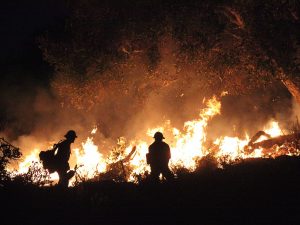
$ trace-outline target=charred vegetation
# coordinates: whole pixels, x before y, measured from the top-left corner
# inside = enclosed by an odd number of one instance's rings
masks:
[[[3,216],[1,221],[5,224],[51,224],[55,223],[62,224],[120,224],[179,224],[186,223],[201,224],[205,223],[214,224],[230,224],[234,223],[253,224],[258,222],[275,224],[290,223],[297,223],[297,212],[299,208],[299,188],[300,162],[298,157],[281,156],[275,159],[248,159],[239,163],[227,164],[224,169],[219,169],[209,164],[204,168],[198,169],[194,172],[178,173],[178,177],[172,182],[151,183],[144,179],[138,184],[110,180],[102,181],[88,180],[66,190],[55,187],[38,187],[15,182],[1,188],[0,193],[2,201],[5,206],[2,210]]]

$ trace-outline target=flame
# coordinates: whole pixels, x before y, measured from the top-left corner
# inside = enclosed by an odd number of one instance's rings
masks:
[[[16,175],[26,174],[29,170],[30,166],[34,164],[35,163],[39,163],[37,164],[41,170],[42,168],[43,170],[41,163],[40,165],[38,154],[39,156],[40,150],[37,148],[35,148],[30,154],[26,156],[22,162],[20,162],[18,167],[19,167],[17,171],[15,171],[11,168],[8,170],[12,172],[12,176],[18,176]],[[56,172],[49,175],[51,181],[57,182],[59,178],[58,174]]]
[[[104,159],[102,154],[98,151],[98,146],[95,145],[92,138],[87,138],[86,142],[82,143],[82,149],[74,149],[76,157],[76,162],[79,167],[80,165],[80,168],[76,171],[81,175],[90,178],[94,177],[96,172],[100,173],[105,171],[106,167],[105,159]]]
[[[279,128],[279,123],[276,121],[271,121],[264,129],[264,131],[270,135],[271,137],[275,137],[283,134],[283,133],[280,127]]]
[[[208,123],[209,119],[218,114],[220,115],[221,103],[214,97],[207,102],[207,107],[200,112],[198,120],[188,121],[184,124],[183,132],[181,132],[177,129],[173,129],[173,133],[175,140],[175,144],[171,145],[171,150],[172,154],[171,165],[174,166],[179,166],[184,167],[191,171],[196,168],[196,159],[205,155],[205,152],[203,146],[206,139],[206,134],[205,129]]]
[[[38,157],[39,151],[40,153],[39,149],[34,149],[30,154],[26,156],[26,157],[19,165],[18,173],[20,174],[25,173],[27,173],[29,169],[29,167],[33,164],[31,163],[38,162],[39,162]]]
[[[96,126],[92,129],[91,134],[96,134],[98,128]]]
[[[169,164],[171,168],[183,167],[190,171],[196,170],[197,164],[197,160],[209,154],[213,155],[218,159],[237,160],[241,158],[258,157],[268,157],[269,155],[264,153],[264,149],[256,149],[249,153],[244,152],[244,148],[250,140],[249,135],[245,134],[244,138],[226,136],[217,138],[213,143],[215,147],[211,148],[205,147],[206,137],[206,130],[209,120],[220,113],[221,107],[221,103],[214,97],[208,100],[204,99],[203,102],[206,102],[206,107],[200,111],[198,119],[185,122],[182,129],[172,127],[170,120],[166,120],[164,124],[147,130],[146,135],[153,138],[154,133],[158,131],[162,132],[170,146],[172,156]],[[126,175],[128,181],[135,181],[135,175],[147,174],[150,170],[146,162],[146,154],[148,151],[149,142],[142,140],[132,140],[126,148],[126,138],[119,138],[118,146],[125,146],[125,150],[115,158],[106,158],[100,152],[99,147],[93,143],[93,138],[88,137],[86,141],[81,144],[81,147],[73,150],[76,164],[80,166],[76,173],[89,179],[100,173],[106,173],[110,164],[119,162],[131,169]],[[31,161],[38,161],[38,157],[39,149],[34,149],[19,165],[19,172],[26,172],[29,166]],[[280,128],[278,122],[274,121],[270,121],[263,130],[272,137],[280,136],[283,132]],[[97,127],[93,127],[91,134],[97,133]],[[137,146],[134,154],[130,155],[134,146]],[[266,137],[262,137],[256,141],[260,141],[266,139]],[[128,161],[124,159],[130,154]],[[276,151],[279,155],[280,150],[276,149]],[[57,176],[53,176],[53,179],[57,179]]]
[[[218,157],[220,157],[229,156],[230,160],[233,160],[239,157],[241,157],[245,158],[243,151],[244,147],[248,144],[249,140],[247,139],[242,140],[237,137],[231,137],[225,136],[224,138],[218,139],[214,142],[219,146],[220,151],[215,155]]]

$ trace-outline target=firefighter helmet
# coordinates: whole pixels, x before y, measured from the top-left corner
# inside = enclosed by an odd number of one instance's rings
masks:
[[[65,135],[64,137],[69,138],[77,138],[76,132],[73,130],[69,130]]]
[[[160,132],[156,132],[154,135],[155,140],[156,139],[161,139],[159,140],[164,139],[165,139],[162,133]]]

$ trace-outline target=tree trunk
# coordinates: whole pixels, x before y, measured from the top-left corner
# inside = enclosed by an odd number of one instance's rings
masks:
[[[272,60],[273,67],[276,68],[276,77],[280,79],[280,80],[286,87],[291,94],[296,100],[299,105],[300,105],[300,85],[290,77],[284,72],[283,68],[279,67],[275,60]]]
[[[249,143],[249,146],[253,149],[260,148],[258,147],[266,148],[270,148],[275,145],[279,145],[280,146],[286,142],[296,142],[299,140],[300,134],[300,133],[294,133],[296,134],[283,135],[276,137],[271,138],[260,142],[253,143]]]
[[[283,79],[281,80],[282,82],[287,88],[292,95],[296,100],[299,105],[300,105],[300,87],[294,82],[290,79],[288,78],[284,79],[283,81]]]

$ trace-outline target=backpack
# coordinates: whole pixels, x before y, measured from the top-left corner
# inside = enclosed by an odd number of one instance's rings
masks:
[[[55,172],[57,169],[57,165],[56,161],[57,161],[55,156],[55,152],[58,146],[58,144],[56,144],[53,149],[42,151],[39,153],[39,157],[42,162],[44,169],[46,169],[51,173]]]

